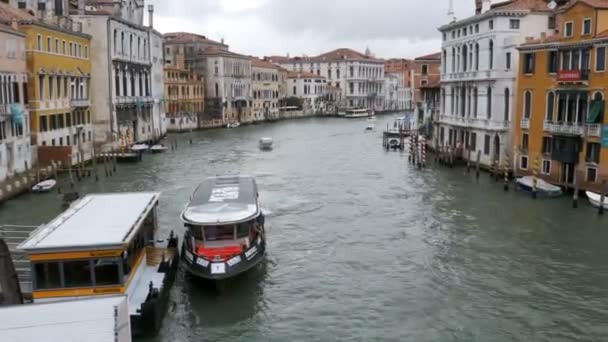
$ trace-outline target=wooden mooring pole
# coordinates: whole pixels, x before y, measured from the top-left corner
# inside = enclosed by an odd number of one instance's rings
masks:
[[[539,159],[537,156],[534,161],[533,171],[533,175],[532,194],[532,198],[536,199],[537,198],[537,194],[538,188],[537,190],[537,185],[538,179],[537,181],[538,173],[538,169]]]
[[[602,183],[602,188],[600,192],[601,194],[600,198],[600,202],[598,214],[601,215],[605,214],[604,213],[604,204],[605,198],[608,192],[608,185],[606,180],[605,179]]]
[[[476,179],[479,180],[480,174],[480,165],[481,151],[479,150],[477,151],[476,166]]]

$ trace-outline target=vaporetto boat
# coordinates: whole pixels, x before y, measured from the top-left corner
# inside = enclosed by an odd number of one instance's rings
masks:
[[[246,176],[225,176],[208,178],[199,185],[192,195],[190,201],[182,213],[181,218],[187,229],[182,247],[182,264],[184,269],[193,276],[210,280],[221,280],[234,277],[249,270],[261,262],[265,256],[266,242],[264,223],[264,216],[260,208],[258,189],[254,178]]]

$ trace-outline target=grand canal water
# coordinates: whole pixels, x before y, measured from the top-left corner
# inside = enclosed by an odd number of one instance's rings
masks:
[[[364,133],[365,122],[334,119],[314,119],[171,136],[179,142],[179,149],[162,155],[147,155],[141,164],[121,165],[117,175],[96,183],[89,179],[79,185],[80,192],[162,190],[160,218],[163,231],[182,230],[177,216],[200,179],[211,175],[241,172],[257,176],[267,217],[269,243],[267,263],[219,291],[180,275],[171,295],[171,306],[159,336],[152,341],[574,341],[605,341],[608,337],[608,218],[601,218],[585,203],[577,210],[571,209],[569,199],[533,200],[513,191],[506,193],[484,173],[478,183],[461,169],[430,168],[421,172],[408,165],[406,154],[384,152],[381,148],[381,132]],[[0,223],[38,224],[60,212],[59,194],[25,195],[0,207]],[[259,152],[256,141],[263,136],[274,136],[276,146],[272,152]],[[393,120],[393,116],[381,117],[378,128]]]

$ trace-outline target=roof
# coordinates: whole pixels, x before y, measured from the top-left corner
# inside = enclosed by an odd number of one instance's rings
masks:
[[[79,249],[106,247],[119,247],[130,240],[132,236],[137,230],[147,215],[158,202],[160,193],[122,193],[118,194],[102,194],[88,195],[75,203],[67,210],[48,223],[35,230],[18,248],[27,251]]]
[[[426,60],[433,60],[440,61],[441,59],[441,52],[436,52],[438,53],[434,53],[422,56],[415,58],[415,61]]]
[[[607,9],[608,9],[608,0],[580,0],[576,1],[571,1],[566,7],[566,8],[570,8],[578,3],[583,3],[588,5],[594,8]]]
[[[221,42],[216,41],[208,38],[206,36],[194,33],[184,32],[172,32],[170,33],[166,33],[163,35],[168,43],[183,43],[198,42],[202,42],[202,41],[216,44],[220,45],[229,46]]]
[[[200,54],[206,56],[223,56],[228,57],[243,58],[248,60],[251,59],[249,56],[244,55],[233,52],[215,47],[207,47],[207,48],[203,50]]]
[[[253,58],[251,61],[252,68],[253,67],[262,68],[279,69],[279,66],[275,64],[268,61],[257,59],[259,58]]]
[[[347,48],[338,48],[340,49],[333,50],[329,52],[325,53],[313,58],[313,59],[317,60],[321,60],[325,61],[326,60],[330,61],[339,60],[365,60],[377,62],[384,62],[380,59],[377,59],[370,55],[366,55],[357,51]]]
[[[182,213],[181,218],[184,223],[199,225],[226,224],[244,222],[252,219],[260,215],[261,211],[258,202],[258,192],[257,185],[254,178],[246,176],[226,176],[209,178],[203,181],[194,192],[189,203]]]
[[[527,10],[537,12],[552,12],[548,7],[549,1],[543,0],[513,0],[499,3],[491,5],[491,10],[501,11],[518,10]]]
[[[296,78],[308,78],[323,79],[326,77],[318,75],[317,74],[303,71],[289,71],[287,77],[291,79]]]
[[[19,31],[15,30],[12,26],[3,24],[4,23],[0,23],[0,31],[15,35],[25,37],[25,34]]]
[[[47,341],[76,342],[106,342],[123,341],[115,338],[115,330],[128,329],[118,334],[121,336],[130,335],[130,327],[129,318],[126,314],[123,322],[116,322],[115,315],[115,308],[126,304],[126,296],[113,296],[79,300],[50,302],[37,304],[30,304],[0,307],[0,341],[13,342]]]
[[[14,19],[21,21],[37,21],[37,19],[26,11],[15,8],[5,3],[0,2],[0,19],[4,22],[8,22]]]

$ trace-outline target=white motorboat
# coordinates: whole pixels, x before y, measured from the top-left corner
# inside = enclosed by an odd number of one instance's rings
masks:
[[[369,122],[375,122],[377,121],[377,117],[375,116],[370,116],[372,117],[368,117],[367,120]]]
[[[590,191],[586,191],[586,195],[591,205],[599,209],[601,200],[601,195]],[[605,196],[604,200],[602,205],[604,209],[608,209],[608,196]]]
[[[228,123],[226,127],[229,128],[236,128],[240,126],[240,122],[235,122],[233,123]]]
[[[272,149],[273,143],[273,139],[269,137],[264,137],[259,140],[259,148],[263,150],[268,150]]]
[[[145,144],[135,144],[131,146],[130,150],[134,152],[141,152],[146,151],[150,148],[149,145]]]
[[[162,144],[158,144],[151,147],[150,149],[152,153],[162,153],[168,150],[168,147],[167,147]]]
[[[557,197],[562,195],[562,189],[559,187],[549,183],[540,178],[537,178],[536,190],[538,197]],[[518,178],[516,182],[519,189],[525,192],[532,193],[533,191],[533,176],[523,176],[525,177]]]
[[[349,109],[344,116],[346,118],[363,118],[372,116],[371,111],[368,109]]]
[[[50,192],[56,185],[57,181],[53,179],[49,179],[49,180],[42,181],[32,187],[32,191],[38,193]]]
[[[368,122],[368,124],[365,130],[367,131],[371,131],[374,130],[375,127],[373,122]]]

